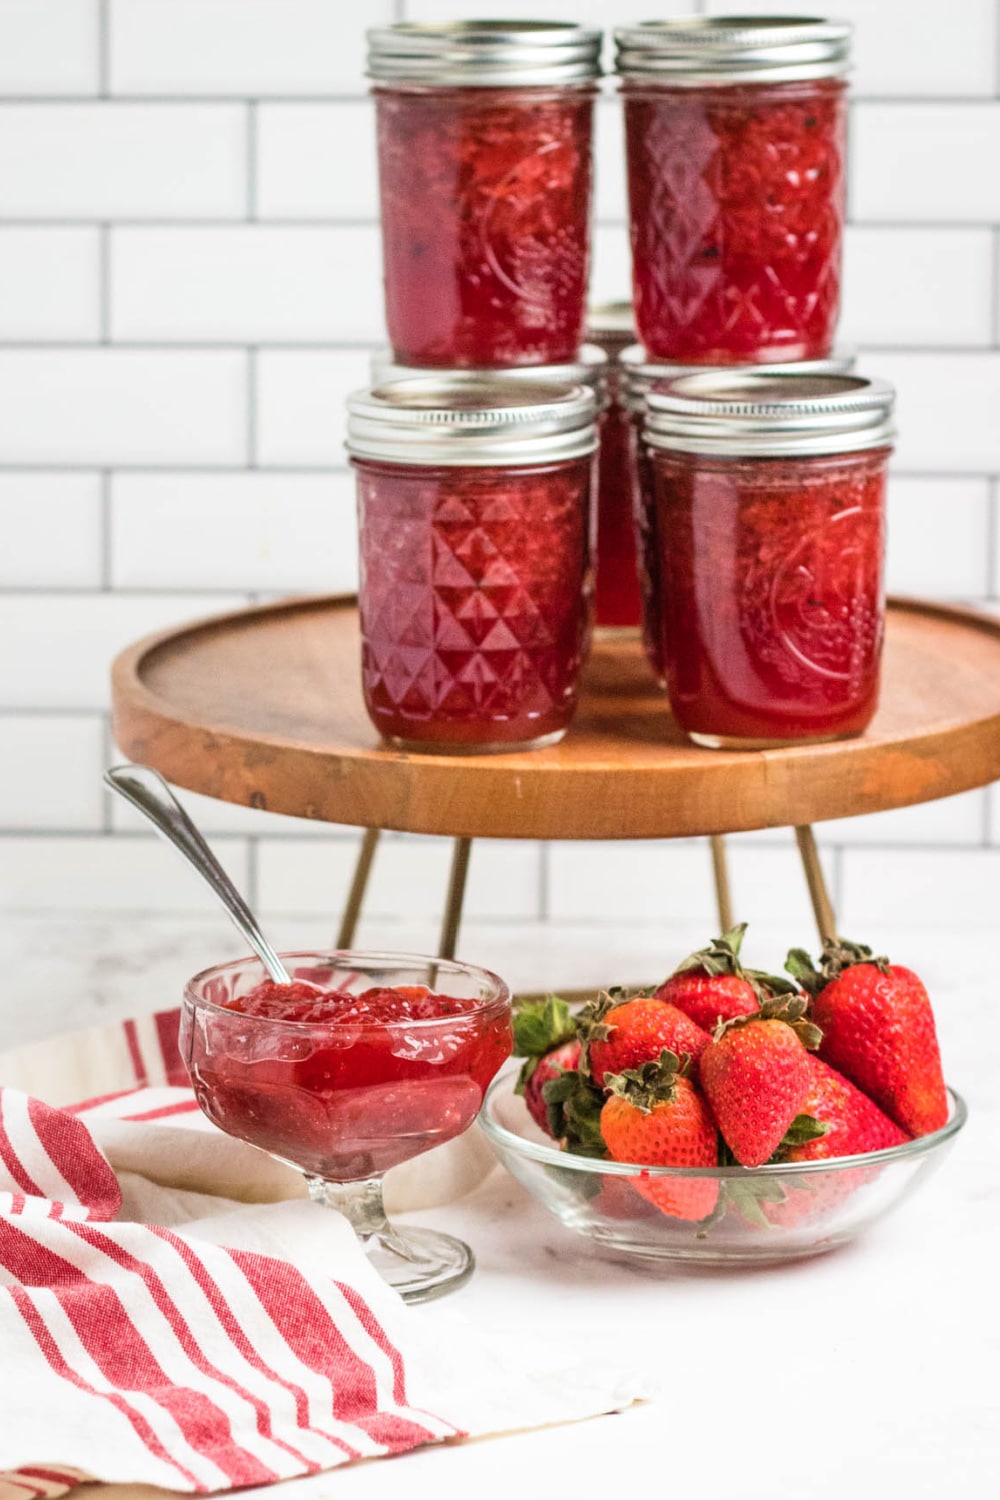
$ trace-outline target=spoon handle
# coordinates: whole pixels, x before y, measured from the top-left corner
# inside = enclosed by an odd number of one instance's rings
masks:
[[[253,914],[197,828],[158,772],[145,765],[114,766],[105,772],[104,781],[146,817],[161,835],[175,847],[203,878],[225,908],[235,925],[276,983],[286,985],[292,983],[283,963],[263,934]]]

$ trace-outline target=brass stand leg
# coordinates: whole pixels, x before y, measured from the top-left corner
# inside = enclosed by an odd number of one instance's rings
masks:
[[[833,940],[836,936],[836,919],[819,860],[814,834],[811,825],[795,827],[795,834],[821,941]]]
[[[381,832],[373,827],[365,830],[360,848],[353,878],[336,940],[336,948],[347,949],[352,945],[374,858]]]
[[[471,838],[456,838],[454,842],[446,905],[438,950],[439,957],[449,959],[454,958],[463,905],[472,842]]]
[[[712,835],[710,839],[711,854],[717,904],[720,933],[728,933],[734,926],[730,884],[725,841],[723,835]]]

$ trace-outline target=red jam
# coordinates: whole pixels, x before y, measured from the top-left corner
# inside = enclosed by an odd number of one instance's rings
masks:
[[[593,88],[586,86],[554,88],[376,88],[377,120],[386,315],[389,336],[397,361],[413,365],[460,368],[565,362],[574,358],[583,336],[588,268]]]
[[[887,450],[879,449],[832,457],[716,459],[650,448],[654,499],[652,544],[660,573],[661,641],[672,708],[681,728],[704,743],[777,742],[846,736],[864,730],[876,708],[883,629],[884,494]]]
[[[592,588],[588,538],[592,458],[521,467],[419,467],[357,459],[360,528],[362,673],[365,702],[373,723],[384,737],[413,747],[499,747],[533,744],[562,734],[574,712]]]
[[[370,1178],[467,1130],[478,1113],[486,1087],[512,1048],[508,1007],[433,993],[422,985],[369,989],[358,994],[335,990],[320,992],[312,985],[279,986],[268,980],[211,1013],[204,1007],[192,1022],[188,1067],[200,1107],[217,1127],[330,1182]],[[301,1032],[277,1023],[302,1022]]]
[[[637,627],[642,617],[634,510],[634,488],[632,463],[630,457],[630,418],[612,393],[611,403],[601,418],[597,492],[597,559],[595,601],[595,619],[598,626]]]
[[[639,337],[652,358],[719,364],[820,358],[831,349],[838,315],[845,176],[845,84],[828,78],[810,82],[666,88],[626,82],[624,89],[635,309]]]

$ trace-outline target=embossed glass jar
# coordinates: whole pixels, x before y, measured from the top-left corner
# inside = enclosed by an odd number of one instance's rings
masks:
[[[885,382],[854,375],[811,375],[721,371],[684,376],[649,392],[643,433],[652,475],[652,530],[660,653],[675,719],[692,740],[705,746],[749,749],[847,737],[862,732],[876,710],[884,621],[883,565],[886,467],[892,444],[893,389]]]
[[[471,21],[438,24],[404,23],[369,31],[369,67],[376,103],[386,320],[396,359],[405,364],[441,368],[552,364],[573,359],[583,338],[589,251],[593,107],[602,33],[570,24],[522,21]]]
[[[658,549],[667,544],[665,539],[654,545],[654,516],[652,471],[641,435],[649,392],[678,377],[697,372],[698,367],[652,360],[640,344],[632,344],[621,351],[619,358],[621,407],[624,411],[621,488],[629,494],[636,538],[643,641],[648,660],[660,684],[665,685],[666,671],[663,659],[660,618],[662,591]],[[842,347],[834,349],[826,359],[760,367],[771,373],[808,375],[848,373],[853,369],[856,357],[854,349]]]
[[[831,349],[838,316],[845,191],[846,84],[851,28],[845,23],[793,17],[700,17],[656,22],[616,31],[617,70],[622,79],[629,186],[635,313],[640,340],[654,358],[694,364],[766,363],[823,357]]]
[[[348,445],[358,482],[362,675],[366,707],[374,725],[390,743],[403,748],[441,752],[525,749],[560,740],[574,712],[591,602],[590,520],[597,435],[595,395],[585,387],[427,377],[390,382],[348,398]]]

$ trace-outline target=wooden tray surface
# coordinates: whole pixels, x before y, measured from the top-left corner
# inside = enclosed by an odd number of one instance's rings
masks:
[[[843,742],[760,752],[709,751],[684,741],[635,641],[598,642],[586,672],[578,715],[561,745],[519,754],[456,756],[413,754],[385,748],[368,720],[361,697],[356,600],[338,596],[286,601],[182,626],[141,640],[118,656],[113,669],[114,728],[118,744],[130,758],[153,765],[175,784],[222,800],[335,823],[456,836],[600,839],[685,836],[802,824],[924,802],[987,784],[1000,777],[1000,620],[971,611],[907,600],[890,601],[881,707],[866,735]]]

